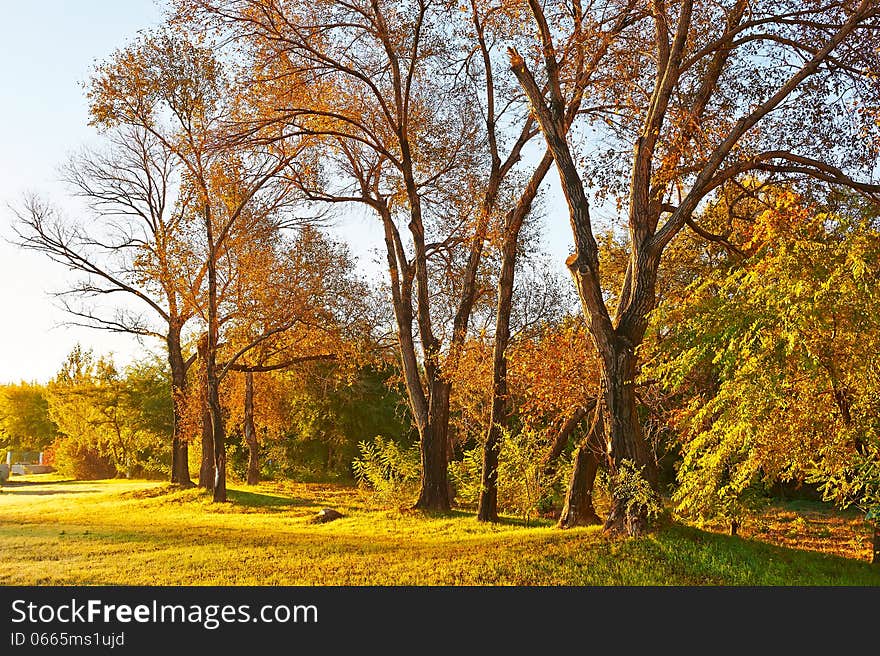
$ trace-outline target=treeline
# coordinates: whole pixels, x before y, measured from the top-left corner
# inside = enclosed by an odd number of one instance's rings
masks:
[[[24,383],[0,386],[0,432],[3,449],[18,453],[43,452],[44,461],[62,473],[82,480],[114,477],[168,479],[171,472],[171,441],[173,414],[167,367],[159,358],[135,362],[120,371],[108,357],[99,357],[77,346],[60,368],[58,373],[48,384]],[[257,479],[287,477],[299,480],[340,480],[352,482],[351,465],[359,442],[384,434],[406,443],[412,443],[403,402],[389,378],[389,372],[369,366],[341,375],[325,365],[315,365],[308,371],[254,375],[253,404],[248,415],[245,373],[230,379],[223,390],[224,410],[233,440],[229,445],[231,466],[238,480],[247,482],[249,469],[257,470]],[[196,411],[185,416],[187,441],[200,448],[201,418]],[[190,470],[200,470],[199,448],[191,451]],[[255,443],[248,443],[245,427],[249,420],[255,429]]]
[[[18,208],[18,241],[81,274],[65,298],[81,323],[161,340],[167,349],[172,412],[171,481],[188,485],[193,414],[201,427],[200,482],[223,502],[232,420],[228,389],[244,380],[244,409],[262,373],[305,370],[318,361],[353,373],[382,360],[401,392],[419,448],[415,508],[444,511],[467,489],[481,520],[496,521],[516,449],[533,498],[560,453],[575,450],[560,521],[563,526],[597,521],[590,494],[598,475],[611,490],[607,529],[634,535],[648,527],[672,478],[681,511],[738,515],[740,499],[755,485],[810,476],[842,503],[868,503],[877,459],[871,412],[873,376],[861,347],[876,325],[873,290],[878,120],[879,8],[871,0],[807,3],[791,0],[655,3],[603,0],[585,3],[277,2],[273,0],[174,0],[166,24],[141,36],[97,66],[86,88],[92,122],[103,133],[107,148],[72,159],[65,176],[92,214],[71,220],[37,197]],[[571,287],[535,264],[544,207],[540,193],[552,167],[558,174],[574,245],[567,266],[580,309],[565,301]],[[368,216],[381,243],[382,279],[366,281],[344,245],[333,241],[320,225]],[[812,397],[812,423],[780,424],[796,402]],[[380,477],[383,444],[363,451],[358,470]],[[92,302],[125,295],[140,303],[143,313]],[[845,297],[863,305],[859,317],[822,305]],[[805,448],[777,450],[770,424]],[[252,447],[258,429],[245,409],[240,429]],[[403,462],[408,452],[392,450],[385,461]],[[519,369],[530,348],[544,354]]]

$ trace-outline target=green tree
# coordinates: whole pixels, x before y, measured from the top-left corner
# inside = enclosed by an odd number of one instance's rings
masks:
[[[851,201],[816,206],[800,195],[778,189],[762,194],[763,210],[752,216],[743,247],[745,258],[730,260],[726,266],[709,268],[673,303],[663,303],[652,319],[658,351],[645,375],[660,377],[671,390],[687,390],[688,397],[677,421],[683,435],[683,457],[674,498],[679,512],[698,517],[727,516],[734,528],[753,501],[761,496],[761,486],[777,481],[810,480],[825,486],[827,496],[841,504],[860,503],[868,513],[875,509],[878,420],[876,355],[880,347],[880,295],[876,292],[880,271],[880,222],[864,205]]]
[[[48,412],[62,434],[56,451],[59,469],[79,476],[92,477],[102,474],[114,474],[127,476],[154,475],[168,472],[170,455],[167,441],[173,426],[173,415],[166,371],[152,363],[137,363],[121,374],[110,359],[96,357],[90,352],[77,347],[70,355],[59,373],[48,386]]]
[[[57,427],[49,417],[47,396],[45,387],[34,383],[23,383],[0,386],[0,448],[30,451],[41,450],[50,444],[57,434]]]

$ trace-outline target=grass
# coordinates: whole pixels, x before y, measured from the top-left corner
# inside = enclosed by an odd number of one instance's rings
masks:
[[[780,507],[763,522],[774,530],[761,534],[761,523],[740,538],[674,523],[649,536],[627,540],[607,538],[597,527],[559,531],[543,520],[526,527],[512,518],[497,525],[479,524],[470,513],[458,512],[437,516],[380,507],[367,492],[337,485],[274,483],[230,489],[231,503],[216,505],[201,490],[176,490],[163,483],[144,481],[65,481],[54,475],[17,477],[21,483],[1,489],[0,500],[0,584],[11,585],[173,585],[833,585],[880,585],[880,568],[865,563],[865,548],[855,557],[854,519],[813,508]],[[797,542],[789,534],[800,517],[807,526],[808,549],[795,544],[770,544],[770,540]],[[323,525],[310,521],[321,507],[334,507],[345,514],[345,518]],[[812,550],[818,540],[840,547],[841,556]]]

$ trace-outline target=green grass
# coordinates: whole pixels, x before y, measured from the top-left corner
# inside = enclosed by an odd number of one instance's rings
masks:
[[[231,503],[216,505],[200,490],[176,490],[163,483],[140,481],[64,481],[55,476],[19,477],[29,483],[4,487],[0,493],[0,580],[1,584],[259,585],[880,585],[880,569],[860,560],[770,544],[751,538],[735,538],[674,523],[650,536],[637,539],[611,539],[596,527],[559,531],[545,521],[527,527],[512,518],[497,525],[479,524],[470,512],[436,516],[379,507],[365,491],[333,485],[277,483],[231,489]],[[340,510],[346,517],[326,525],[310,522],[319,509],[329,506]]]

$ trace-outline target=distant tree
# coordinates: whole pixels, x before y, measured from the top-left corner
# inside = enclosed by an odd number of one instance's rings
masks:
[[[94,357],[90,351],[82,351],[78,346],[68,357],[58,374],[48,385],[49,414],[61,434],[56,454],[58,468],[86,475],[104,473],[108,470],[129,477],[167,472],[165,440],[173,425],[173,413],[166,372],[147,363],[135,365],[123,374],[118,371],[111,360]],[[80,462],[84,457],[99,465],[96,471]]]
[[[17,214],[17,238],[22,247],[43,254],[70,270],[77,280],[58,293],[64,309],[74,317],[72,323],[102,330],[161,340],[167,350],[171,395],[174,400],[174,427],[172,434],[171,482],[186,486],[191,484],[188,468],[188,443],[182,427],[188,370],[194,358],[185,350],[186,328],[196,313],[194,294],[205,271],[193,262],[185,237],[189,229],[186,202],[175,190],[179,184],[179,168],[170,149],[144,127],[124,126],[106,133],[107,150],[86,151],[72,158],[62,172],[74,195],[89,205],[85,217],[69,217],[37,197],[28,198]],[[104,307],[101,303],[123,295],[133,299],[144,311]]]
[[[23,382],[19,384],[11,384],[0,387],[0,447],[9,450],[36,451],[41,450],[51,444],[57,433],[57,427],[49,417],[45,386]]]

